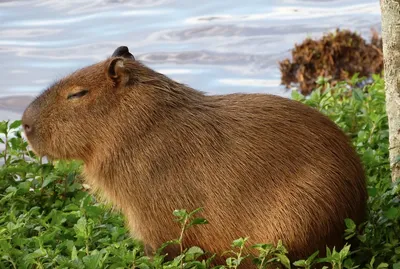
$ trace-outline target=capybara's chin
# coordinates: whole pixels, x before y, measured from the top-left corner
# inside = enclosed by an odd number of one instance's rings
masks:
[[[344,243],[345,218],[352,218],[357,225],[364,220],[367,195],[363,167],[347,136],[327,117],[316,110],[294,100],[267,94],[242,94],[208,95],[177,82],[147,67],[135,59],[126,46],[118,48],[110,58],[79,70],[56,82],[34,100],[25,111],[22,121],[26,135],[35,151],[55,158],[83,160],[85,164],[83,172],[86,182],[123,212],[132,235],[142,240],[149,250],[156,250],[165,242],[179,237],[180,229],[172,214],[175,209],[193,210],[200,207],[204,208],[200,215],[208,220],[209,224],[196,226],[186,231],[183,247],[195,245],[218,255],[229,249],[234,239],[249,236],[249,245],[260,243],[277,243],[280,239],[288,249],[290,258],[294,260],[306,258],[317,250],[324,256],[326,246],[340,248]],[[172,258],[181,252],[177,246],[171,246],[166,250]],[[241,268],[252,267],[248,264]]]

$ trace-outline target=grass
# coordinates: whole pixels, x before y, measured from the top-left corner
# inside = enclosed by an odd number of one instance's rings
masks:
[[[197,211],[188,212],[180,208],[171,213],[171,218],[175,217],[182,230],[181,234],[176,234],[177,239],[165,244],[180,244],[182,254],[168,263],[160,253],[163,245],[152,259],[144,256],[142,243],[130,238],[124,224],[123,216],[113,211],[110,205],[100,203],[90,194],[80,175],[81,163],[59,161],[45,164],[28,149],[26,141],[21,137],[19,121],[9,122],[0,122],[1,143],[6,149],[0,154],[0,158],[4,163],[0,168],[0,268],[132,268],[210,268],[212,257],[206,258],[203,250],[195,246],[183,250],[181,243],[185,235],[185,231],[195,225],[202,225],[208,221],[196,217]],[[282,243],[273,245],[263,242],[252,247],[257,248],[259,255],[253,260],[259,268],[264,268],[273,262],[280,262],[286,269],[296,265],[303,268],[310,268],[313,264],[324,261],[336,268],[387,268],[400,269],[400,184],[391,182],[388,158],[388,126],[385,108],[384,83],[380,76],[373,76],[373,84],[358,87],[360,81],[356,76],[349,82],[341,82],[332,87],[323,77],[318,80],[318,88],[310,96],[306,97],[294,91],[291,97],[313,107],[327,115],[349,135],[365,166],[368,182],[368,220],[357,228],[351,220],[346,220],[347,230],[342,232],[346,238],[359,241],[357,249],[348,244],[342,249],[330,249],[325,257],[317,259],[315,254],[306,260],[291,261],[286,257],[287,251]],[[237,238],[227,252],[226,264],[218,268],[236,268],[246,258],[242,251],[248,238]]]

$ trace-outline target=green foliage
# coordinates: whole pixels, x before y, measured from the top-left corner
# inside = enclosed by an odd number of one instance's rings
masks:
[[[165,243],[152,258],[145,256],[142,243],[131,238],[124,226],[124,219],[122,215],[111,210],[109,205],[98,202],[94,196],[90,195],[80,176],[81,162],[47,162],[37,157],[28,149],[28,145],[21,135],[20,128],[20,121],[8,122],[0,122],[0,144],[4,149],[0,154],[0,160],[3,164],[0,168],[0,268],[132,268],[210,268],[214,256],[195,246],[184,250],[183,243],[186,231],[197,225],[207,225],[207,220],[197,216],[201,209],[188,212],[183,209],[176,209],[171,215],[181,227],[181,233],[176,235],[176,239]],[[400,269],[400,184],[391,184],[388,157],[388,126],[385,108],[384,84],[380,76],[374,76],[371,85],[359,86],[361,80],[355,76],[351,83],[338,83],[332,88],[327,79],[321,78],[317,81],[321,88],[315,90],[310,96],[306,97],[294,91],[292,98],[317,109],[327,115],[349,135],[364,164],[368,182],[368,221],[357,227],[351,219],[346,220],[345,238],[350,241],[341,249],[328,249],[323,257],[318,256],[318,252],[303,260],[291,261],[287,257],[288,251],[280,241],[275,245],[264,242],[249,247],[257,252],[256,257],[251,257],[246,253],[248,238],[240,238],[232,242],[231,249],[225,252],[226,257],[225,264],[213,268],[237,268],[246,259],[250,259],[261,269],[272,265],[281,264],[285,268],[299,267],[307,269],[318,263],[330,265],[334,268],[389,268]],[[162,253],[163,249],[172,244],[178,245],[181,253],[172,260],[167,261]]]
[[[371,83],[362,87],[358,87],[364,79],[354,76],[351,83],[340,82],[334,87],[330,87],[329,82],[323,79],[319,80],[320,86],[307,98],[293,91],[292,98],[317,109],[328,116],[349,135],[364,165],[367,177],[369,198],[368,205],[368,221],[358,229],[351,220],[346,220],[347,228],[345,232],[346,239],[357,239],[360,243],[359,249],[353,249],[352,260],[364,266],[360,268],[374,268],[388,264],[399,264],[400,260],[400,187],[399,182],[392,184],[390,176],[389,157],[388,124],[385,103],[384,81],[380,76],[374,75]],[[320,88],[323,87],[326,89],[322,94]],[[361,234],[360,229],[364,230]]]

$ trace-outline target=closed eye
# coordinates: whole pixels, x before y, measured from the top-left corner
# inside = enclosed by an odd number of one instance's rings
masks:
[[[72,93],[67,96],[67,99],[70,99],[79,98],[87,94],[89,91],[85,89],[85,90],[80,91],[76,93]]]

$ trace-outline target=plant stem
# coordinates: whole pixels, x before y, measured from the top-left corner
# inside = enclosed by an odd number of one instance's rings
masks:
[[[241,245],[240,250],[237,257],[237,262],[234,268],[235,269],[237,269],[240,263],[241,255],[242,255],[243,245],[242,247]]]
[[[261,262],[259,269],[263,269],[264,261],[265,263],[266,256],[264,256]]]
[[[180,252],[181,256],[183,252],[183,242],[182,244],[183,240],[184,232],[185,232],[187,223],[189,219],[188,216],[185,216],[185,219],[182,226],[181,233],[179,238]],[[183,258],[181,261],[180,268],[183,269]]]
[[[14,269],[17,269],[17,266],[16,265],[11,258],[11,257],[8,259],[7,259],[12,265]]]
[[[64,179],[64,192],[63,196],[65,196],[62,198],[66,199],[68,186],[68,174]]]
[[[86,255],[89,256],[89,242],[88,241],[90,240],[86,239],[85,241],[86,247]]]
[[[4,165],[8,164],[7,163],[7,158],[8,142],[8,136],[6,132],[5,137],[5,142],[4,157]]]

